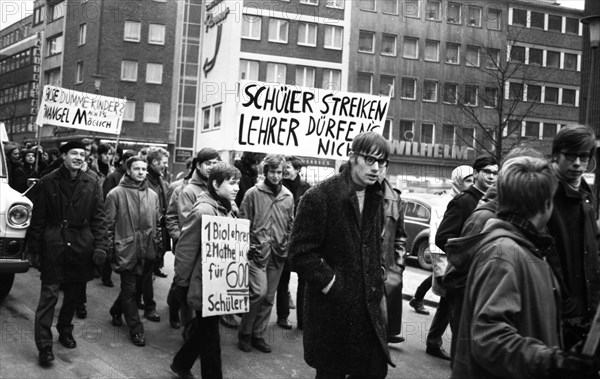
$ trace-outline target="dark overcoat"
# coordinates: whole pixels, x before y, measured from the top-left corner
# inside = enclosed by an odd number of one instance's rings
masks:
[[[303,339],[305,360],[312,367],[326,371],[343,372],[349,374],[382,376],[386,373],[372,372],[370,364],[375,352],[391,364],[387,347],[387,334],[382,307],[384,291],[384,265],[382,243],[382,187],[377,183],[366,188],[362,218],[359,209],[358,201],[348,166],[342,172],[322,182],[308,191],[301,199],[294,224],[289,246],[292,264],[306,283]],[[326,295],[322,291],[331,281],[335,274],[335,281]]]
[[[80,171],[73,182],[69,171],[64,165],[40,179],[33,206],[32,220],[26,236],[28,251],[33,254],[40,254],[41,270],[41,281],[47,283],[85,282],[93,279],[93,263],[92,256],[95,248],[107,250],[107,221],[101,189],[94,177],[87,172]]]

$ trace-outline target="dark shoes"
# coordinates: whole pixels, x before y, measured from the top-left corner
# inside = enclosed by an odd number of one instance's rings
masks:
[[[451,360],[450,355],[442,348],[444,347],[431,346],[427,346],[426,351],[427,354],[441,359],[450,361]]]
[[[145,305],[142,301],[138,301],[137,304],[137,306],[139,310],[143,310],[145,309]]]
[[[103,278],[102,282],[104,286],[109,287],[114,287],[114,284],[111,279],[104,280]]]
[[[73,337],[71,333],[63,333],[59,335],[59,342],[66,348],[72,349],[77,347],[77,344]]]
[[[193,374],[192,374],[190,370],[184,370],[178,369],[173,363],[172,365],[171,363],[170,368],[179,378],[184,379],[193,379],[195,378]]]
[[[167,278],[168,276],[169,275],[165,273],[160,269],[162,268],[156,268],[153,273],[155,276],[163,278]]]
[[[131,336],[131,340],[134,345],[139,346],[145,346],[145,341],[144,334],[142,333],[136,333],[132,335]]]
[[[160,317],[156,311],[154,310],[150,310],[152,311],[146,311],[144,312],[144,316],[147,320],[155,322],[159,322],[160,321]]]
[[[43,366],[46,366],[50,364],[50,362],[55,360],[51,347],[47,347],[42,349],[39,353],[39,364]]]
[[[258,350],[264,353],[271,353],[272,350],[269,344],[268,345],[264,339],[265,338],[260,338],[252,337],[251,340],[251,345],[257,349]]]
[[[251,339],[251,335],[241,334],[243,333],[238,333],[238,348],[243,351],[246,352],[250,352],[252,349]]]
[[[219,322],[224,326],[227,328],[232,329],[237,329],[238,327],[238,323],[233,314],[227,314],[225,315],[221,315],[219,318]]]
[[[277,319],[277,324],[284,329],[292,329],[292,325],[290,323],[287,318],[283,317]]]
[[[123,325],[123,321],[122,320],[121,315],[119,315],[111,313],[112,318],[111,322],[113,326],[118,327],[119,327]]]
[[[409,305],[414,308],[417,313],[425,315],[429,315],[431,313],[427,310],[426,310],[424,306],[422,301],[414,298],[409,301]]]
[[[85,303],[81,303],[76,305],[76,311],[75,309],[76,316],[80,319],[85,319],[87,316],[87,312]]]
[[[389,343],[400,343],[405,342],[405,338],[399,335],[395,335],[397,336],[388,336],[387,341]]]
[[[169,320],[170,326],[174,329],[179,329],[181,326],[180,318],[179,316],[179,312],[170,307],[169,308]]]

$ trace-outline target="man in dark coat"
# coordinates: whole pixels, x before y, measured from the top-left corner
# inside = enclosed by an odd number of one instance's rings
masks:
[[[69,142],[60,148],[64,163],[60,168],[42,178],[38,184],[38,191],[34,201],[32,221],[27,234],[27,243],[32,265],[40,270],[42,283],[39,303],[35,315],[35,340],[41,364],[47,364],[54,359],[52,351],[52,334],[51,329],[60,286],[64,291],[63,303],[59,314],[57,326],[60,344],[68,348],[76,348],[76,343],[72,334],[73,327],[72,322],[76,303],[80,298],[85,283],[93,279],[94,264],[98,265],[103,264],[106,256],[107,223],[101,190],[94,177],[81,169],[85,161],[85,146],[79,142]]]
[[[392,364],[387,347],[387,329],[382,305],[385,275],[382,241],[382,191],[378,179],[380,169],[388,164],[389,148],[388,142],[379,134],[372,132],[360,133],[354,138],[348,164],[336,175],[327,179],[311,189],[301,198],[289,246],[292,265],[306,282],[303,337],[305,361],[317,370],[316,378],[344,378],[346,374],[375,378],[386,377],[388,364]]]

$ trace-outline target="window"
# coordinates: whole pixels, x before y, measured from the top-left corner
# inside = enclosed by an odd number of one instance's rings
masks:
[[[570,89],[563,89],[562,92],[562,105],[568,105],[575,106],[576,104],[576,90]]]
[[[543,62],[543,50],[539,49],[531,48],[529,48],[529,64],[532,65],[537,65],[541,66]]]
[[[516,83],[512,82],[510,83],[509,84],[509,88],[508,99],[515,100],[523,100],[523,84],[521,83]]]
[[[434,21],[440,21],[440,2],[438,1],[427,0],[425,7],[425,17],[427,20]]]
[[[256,16],[244,14],[242,18],[242,35],[241,33],[242,38],[260,40],[261,36],[261,31],[262,19],[260,16]]]
[[[500,50],[498,49],[489,48],[486,50],[486,54],[485,58],[486,60],[485,67],[491,69],[496,69],[499,67],[500,57]]]
[[[469,5],[468,8],[468,20],[467,22],[468,26],[476,27],[480,27],[481,25],[481,21],[482,11],[481,7]]]
[[[34,9],[33,16],[33,24],[34,26],[43,22],[43,16],[42,7],[38,7]]]
[[[337,70],[323,69],[322,89],[329,89],[338,91],[341,90],[341,71]]]
[[[414,137],[414,121],[410,120],[400,120],[399,129],[400,136],[399,134],[399,136],[401,140],[412,140]]]
[[[478,102],[478,86],[474,85],[465,85],[465,97],[464,101],[465,105],[476,106],[477,106]]]
[[[372,92],[372,74],[368,73],[361,73],[359,72],[357,76],[357,92],[369,94],[373,93]]]
[[[133,21],[125,21],[124,28],[124,38],[122,38],[126,41],[138,42],[140,41],[141,29],[141,22]]]
[[[300,0],[300,3],[312,5],[318,5],[318,0]]]
[[[403,3],[403,13],[405,17],[414,18],[418,18],[420,17],[419,10],[419,0],[403,0],[402,5]]]
[[[485,95],[483,99],[484,103],[484,107],[493,108],[497,107],[498,103],[498,88],[494,87],[486,87],[485,90]]]
[[[65,3],[64,1],[57,4],[48,7],[48,16],[49,20],[47,21],[51,22],[60,18],[64,17],[65,11]]]
[[[562,16],[550,15],[548,15],[548,30],[551,31],[561,32],[562,30]]]
[[[209,106],[210,107],[203,108],[202,127],[203,132],[204,131],[206,130],[210,130],[210,121],[211,107]]]
[[[424,80],[423,87],[423,95],[422,100],[428,102],[437,102],[437,82],[435,81],[428,80]]]
[[[545,103],[549,103],[558,104],[558,88],[554,87],[545,87],[545,91],[544,100]]]
[[[359,39],[358,50],[359,52],[368,53],[374,53],[374,46],[375,34],[374,32],[366,31],[361,30],[360,32],[359,30]]]
[[[324,48],[329,49],[342,50],[342,34],[343,30],[341,27],[331,26],[325,26],[325,33]]]
[[[62,85],[61,84],[61,70],[59,69],[55,69],[57,70],[47,71],[45,73],[46,84],[58,86]]]
[[[488,8],[487,11],[487,15],[486,20],[487,24],[487,28],[491,30],[501,30],[502,24],[502,11],[498,9]]]
[[[314,88],[315,82],[315,69],[308,67],[297,67],[295,75],[295,84],[301,86],[310,88]]]
[[[439,61],[439,41],[430,40],[426,40],[425,49],[425,54],[424,59],[427,61],[435,61],[435,62]]]
[[[147,102],[144,105],[144,109],[143,122],[148,123],[159,123],[160,121],[160,113],[161,103]]]
[[[530,16],[530,26],[531,28],[535,28],[544,29],[544,23],[545,17],[544,13],[536,12],[535,11],[531,11]]]
[[[454,83],[445,83],[444,86],[444,95],[443,102],[445,103],[452,104],[456,104],[457,102],[458,84]]]
[[[163,64],[149,63],[147,64],[146,73],[146,83],[158,84],[162,84]]]
[[[397,39],[396,35],[384,34],[382,34],[382,38],[381,53],[382,55],[391,56],[396,56],[396,39]]]
[[[165,25],[159,24],[149,24],[149,28],[148,43],[151,44],[164,45],[165,43]]]
[[[361,10],[371,11],[375,11],[376,9],[376,1],[374,0],[360,0],[360,4],[359,5]]]
[[[525,124],[524,136],[526,137],[530,137],[538,139],[539,137],[539,126],[540,128],[539,122],[535,121],[526,121]]]
[[[259,62],[255,61],[246,60],[242,59],[240,62],[240,71],[239,80],[251,80],[258,81],[259,75]]]
[[[288,30],[289,24],[287,20],[271,18],[269,22],[269,35],[268,39],[270,42],[281,43],[288,43]]]
[[[513,9],[512,25],[516,25],[520,26],[525,27],[527,23],[527,12],[526,10],[518,9]]]
[[[121,73],[121,80],[126,81],[137,81],[138,62],[136,61],[123,60],[122,62]]]
[[[395,97],[395,80],[394,76],[382,75],[380,77],[379,91],[379,95],[394,97]]]
[[[564,69],[573,70],[577,70],[577,64],[578,58],[577,54],[564,53]]]
[[[461,128],[457,128],[456,145],[461,146],[472,147],[474,146],[475,138],[474,140],[475,134],[475,129],[472,127],[463,127]]]
[[[446,53],[445,62],[449,64],[459,64],[460,58],[459,52],[460,50],[460,46],[459,44],[451,43],[447,43],[446,46]]]
[[[408,78],[404,77],[403,79],[402,77],[402,83],[401,98],[404,99],[415,100],[416,98],[416,79],[414,78]]]
[[[78,45],[82,45],[86,43],[87,28],[87,24],[85,23],[79,25],[79,32]]]
[[[442,134],[441,138],[440,143],[446,145],[453,145],[454,143],[454,125],[448,124],[443,124],[442,127]]]
[[[57,54],[62,53],[63,49],[63,37],[64,36],[60,35],[59,36],[53,37],[47,40],[48,48],[48,55],[53,55]]]
[[[519,46],[513,46],[515,45],[511,46],[510,55],[510,61],[513,62],[525,62],[525,47]]]
[[[301,22],[299,23],[298,36],[298,45],[312,46],[316,46],[317,42],[317,25],[315,24]]]
[[[282,84],[286,84],[286,64],[267,63],[267,69],[266,82],[277,83]]]
[[[76,83],[81,83],[83,82],[84,70],[84,62],[77,62],[76,71]]]
[[[326,0],[326,7],[332,8],[343,9],[344,9],[344,1],[346,0]]]
[[[546,67],[560,68],[560,53],[555,51],[547,51],[546,62]]]
[[[453,3],[449,2],[447,6],[447,16],[446,18],[448,23],[456,24],[460,24],[461,22],[461,4],[457,3]]]
[[[219,129],[221,125],[221,113],[222,108],[221,104],[220,104],[213,106],[213,121],[212,125],[213,129]]]
[[[123,120],[126,121],[134,121],[135,119],[135,113],[136,105],[135,101],[131,101],[127,100],[125,104],[123,116]]]
[[[433,142],[434,124],[430,123],[422,123],[421,125],[420,142],[423,143],[433,144]]]
[[[382,12],[385,14],[398,14],[398,0],[380,0],[380,4],[382,5]]]
[[[418,57],[418,40],[417,38],[409,37],[405,37],[404,39],[403,52],[403,56],[404,58],[408,58],[417,59]]]
[[[539,85],[528,84],[527,87],[527,99],[528,101],[537,102],[541,101],[541,86]]]
[[[565,31],[566,33],[575,34],[579,34],[579,24],[580,24],[579,20],[574,18],[566,17],[566,22]]]
[[[477,67],[479,67],[480,63],[480,48],[476,46],[469,46],[468,44],[466,52],[466,60],[465,64],[468,66]]]
[[[542,125],[542,138],[547,139],[552,139],[556,136],[557,132],[558,124],[552,123],[548,123],[544,122]]]

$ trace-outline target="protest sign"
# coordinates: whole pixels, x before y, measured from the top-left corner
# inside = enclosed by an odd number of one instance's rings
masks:
[[[202,215],[202,222],[201,237],[202,243],[201,247],[202,269],[202,317],[249,312],[249,287],[247,254],[249,246],[249,233],[250,221],[248,220],[206,215]]]
[[[117,98],[77,91],[49,85],[45,85],[43,90],[41,103],[36,122],[39,126],[47,125],[86,130],[92,132],[97,132],[113,134],[120,134],[126,100]]]
[[[237,107],[237,131],[234,146],[235,150],[336,159],[346,159],[354,137],[361,132],[374,131],[381,134],[385,124],[390,98],[386,96],[377,96],[359,93],[353,93],[270,83],[241,81],[240,97]]]

